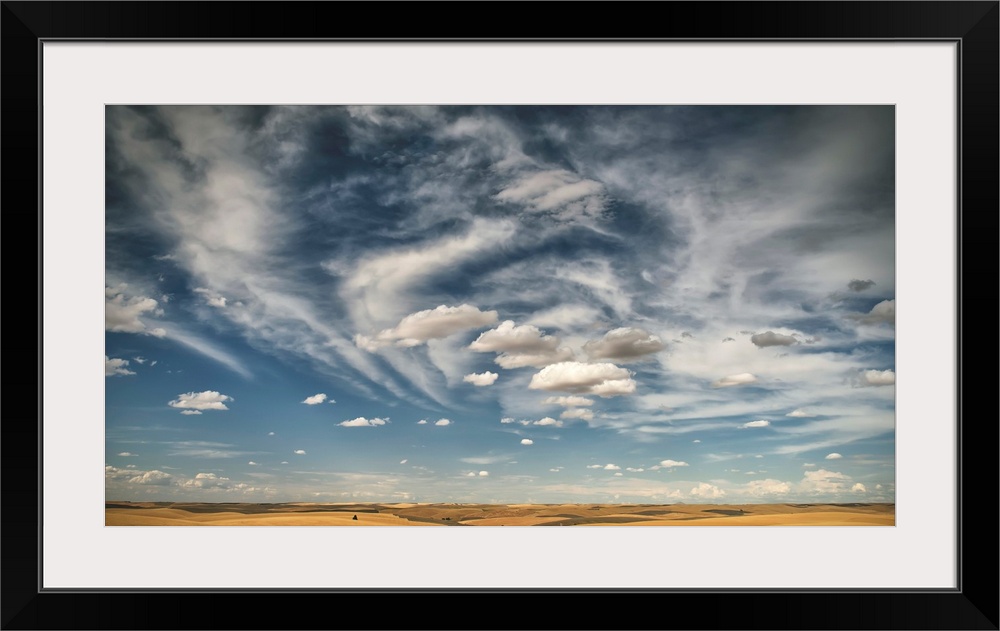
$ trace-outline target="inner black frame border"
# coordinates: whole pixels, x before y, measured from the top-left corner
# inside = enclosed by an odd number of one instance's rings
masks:
[[[8,296],[35,295],[36,315],[22,325],[23,308],[8,309],[7,356],[37,358],[35,405],[28,411],[20,395],[9,396],[0,454],[2,503],[2,629],[278,628],[524,628],[669,628],[712,629],[999,629],[997,539],[998,508],[996,400],[969,406],[981,392],[997,392],[993,373],[962,365],[974,353],[963,353],[966,329],[977,348],[996,349],[998,244],[1000,99],[1000,5],[998,1],[681,2],[572,5],[584,25],[572,29],[521,4],[482,3],[474,10],[456,11],[455,17],[489,15],[489,21],[459,19],[468,32],[451,37],[433,8],[472,6],[454,4],[350,5],[349,18],[341,18],[343,4],[314,2],[35,2],[0,1],[0,73],[2,77],[2,188],[8,252],[35,237],[37,270],[30,280],[11,254],[6,273]],[[958,588],[941,590],[695,589],[405,589],[41,590],[41,259],[41,97],[42,43],[57,40],[71,41],[422,42],[660,42],[951,41],[958,44],[957,287]],[[18,364],[8,363],[9,393],[23,390]],[[453,613],[462,601],[483,615],[470,619]],[[34,347],[26,334],[13,335],[11,317],[19,328],[35,326]],[[384,17],[390,5],[394,24],[430,24],[425,29],[388,26]],[[962,309],[966,278],[970,288],[970,309]],[[519,617],[532,603],[540,605],[540,613]],[[962,422],[965,409],[976,413],[969,424]],[[976,326],[975,317],[986,314],[986,326]],[[973,519],[986,528],[970,529]],[[965,427],[973,439],[963,443]]]

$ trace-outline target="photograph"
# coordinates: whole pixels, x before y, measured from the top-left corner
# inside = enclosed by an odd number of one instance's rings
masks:
[[[895,524],[895,107],[890,105],[121,105],[105,107],[105,525],[110,526],[891,526]]]
[[[5,220],[12,262],[23,240],[37,243],[36,275],[8,264],[6,297],[36,292],[33,334],[13,329],[22,310],[8,300],[8,373],[24,354],[37,356],[37,402],[24,414],[12,388],[5,409],[2,629],[541,627],[743,629],[998,629],[996,540],[977,528],[996,494],[997,425],[979,420],[979,398],[995,389],[994,377],[969,363],[995,323],[998,185],[998,1],[663,3],[602,12],[584,34],[509,10],[456,29],[408,26],[433,15],[420,6],[355,5],[348,20],[323,3],[111,3],[2,0]],[[524,622],[499,612],[545,600]],[[464,602],[482,616],[442,616]]]

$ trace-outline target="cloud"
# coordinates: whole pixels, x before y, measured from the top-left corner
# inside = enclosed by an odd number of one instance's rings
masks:
[[[608,397],[634,393],[637,383],[631,379],[632,372],[610,363],[587,364],[576,362],[561,362],[547,366],[533,376],[529,385],[529,389],[564,391]]]
[[[417,422],[417,424],[424,425],[425,425],[429,422],[426,421],[428,420],[422,419]]]
[[[862,324],[872,325],[885,324],[895,324],[895,299],[881,301],[877,304],[866,314],[852,314],[851,317]]]
[[[757,377],[750,373],[741,373],[737,374],[731,375],[722,378],[712,383],[712,386],[716,388],[744,385],[757,382]]]
[[[532,423],[533,425],[546,426],[562,427],[563,425],[562,421],[554,419],[550,417],[545,417]]]
[[[482,373],[474,373],[463,376],[463,382],[471,383],[476,386],[488,386],[493,384],[498,378],[498,374],[489,371]]]
[[[766,331],[765,333],[755,334],[751,336],[751,342],[760,348],[775,346],[787,346],[796,344],[798,341],[794,336],[775,333],[772,331]]]
[[[126,297],[124,291],[128,286],[120,283],[116,288],[106,287],[105,292],[106,301],[105,320],[105,330],[115,332],[124,332],[163,337],[166,333],[163,328],[148,329],[146,325],[139,317],[149,313],[158,315],[162,312],[156,300],[145,296],[138,296]]]
[[[525,445],[533,445],[534,441],[530,439],[525,438],[520,441],[520,444]]]
[[[719,498],[725,496],[725,491],[716,486],[707,483],[701,482],[697,486],[692,488],[689,493],[692,497],[711,498]]]
[[[703,442],[699,439],[696,439],[691,442],[693,443],[699,443]]]
[[[834,460],[843,458],[842,454],[836,453],[830,453],[824,458],[827,460]]]
[[[304,455],[306,454],[305,450],[299,449],[293,451],[293,453],[297,455]]]
[[[161,486],[165,486],[173,484],[175,478],[171,474],[157,470],[143,472],[139,475],[129,478],[128,481],[131,484],[135,484]]]
[[[762,480],[754,480],[745,484],[744,487],[748,493],[754,496],[784,495],[790,492],[792,488],[790,484],[774,479],[764,479]]]
[[[554,169],[529,173],[522,176],[498,193],[495,197],[498,201],[518,204],[534,212],[552,214],[565,219],[577,217],[598,217],[605,208],[604,186],[600,183],[580,176],[564,169]]]
[[[571,408],[564,411],[560,414],[560,418],[565,419],[571,419],[575,418],[589,421],[593,420],[594,416],[593,412],[589,409]]]
[[[201,294],[205,297],[207,304],[213,307],[220,308],[226,308],[227,299],[216,292],[206,288],[194,288],[194,292]]]
[[[851,489],[852,492],[863,493],[867,493],[867,489],[866,489],[865,485],[859,482],[854,484]]]
[[[883,371],[873,370],[867,370],[862,372],[861,379],[861,385],[868,386],[883,386],[894,385],[895,381],[895,373],[891,368]]]
[[[605,470],[620,470],[621,468],[620,466],[610,463],[605,465],[603,468]]]
[[[183,415],[202,415],[202,411],[198,410],[185,409],[180,412]]]
[[[178,395],[175,400],[168,402],[168,406],[189,410],[229,410],[224,402],[235,400],[231,397],[220,393],[216,391],[204,391],[199,393],[191,392]]]
[[[770,425],[770,421],[766,420],[758,420],[745,423],[740,426],[742,428],[751,428],[766,427]]]
[[[529,366],[541,367],[571,358],[573,353],[569,348],[559,348],[559,338],[543,334],[538,328],[532,325],[516,326],[512,320],[506,320],[495,328],[483,333],[469,345],[469,349],[478,352],[492,352],[501,353],[494,362],[506,369],[510,369]]]
[[[852,291],[857,292],[861,292],[866,290],[875,285],[875,281],[870,279],[866,280],[853,279],[847,283],[847,287]]]
[[[346,420],[338,424],[339,426],[348,427],[366,427],[381,426],[386,424],[387,420],[379,418],[368,419],[363,417],[359,417],[351,420]]]
[[[548,397],[542,401],[545,404],[553,404],[565,407],[572,407],[591,406],[595,403],[593,400],[578,396],[570,396]]]
[[[598,464],[595,464],[591,465],[587,465],[587,468],[590,469],[599,469],[603,468],[603,465]]]
[[[248,465],[253,466],[259,466],[258,463],[257,463],[253,461],[250,461],[249,460]]]
[[[547,352],[530,354],[526,353],[519,353],[515,354],[505,353],[500,355],[494,360],[496,364],[505,369],[512,369],[526,367],[542,368],[549,365],[560,362],[573,359],[573,352],[568,348],[562,347],[552,352]]]
[[[807,418],[815,416],[815,415],[808,412],[801,408],[792,411],[785,416],[796,418]]]
[[[148,360],[140,356],[138,356],[133,358],[133,360],[137,363],[141,365],[145,364]],[[153,364],[157,363],[154,360]]]
[[[490,475],[488,471],[482,470],[478,472],[478,476],[482,477],[486,477]]]
[[[681,467],[685,467],[690,465],[683,461],[678,461],[670,459],[665,459],[667,460],[663,460],[658,464],[662,467],[668,468]]]
[[[803,479],[799,487],[804,491],[819,494],[838,493],[844,491],[845,485],[850,479],[850,477],[840,472],[834,472],[823,469],[805,472]]]
[[[492,324],[497,321],[497,311],[482,311],[471,305],[463,304],[455,307],[441,305],[433,309],[421,311],[405,316],[396,327],[383,330],[373,338],[361,335],[355,336],[355,341],[358,346],[370,351],[391,343],[403,347],[411,347],[420,345],[431,339],[440,339],[459,332]]]
[[[203,488],[226,488],[230,486],[230,479],[226,477],[222,477],[210,472],[199,472],[194,478],[187,480],[182,485],[186,487]]]
[[[731,337],[727,337],[723,339],[722,342],[734,342],[735,340],[736,339]]]
[[[125,451],[127,452],[121,452],[117,454],[118,456],[123,457],[135,457],[139,454],[135,454]]]
[[[308,405],[315,405],[323,403],[327,399],[327,395],[323,393],[319,393],[308,397],[301,402],[302,403]]]
[[[105,354],[105,376],[108,377],[116,375],[134,375],[136,373],[124,367],[129,365],[129,360],[117,358],[110,358]]]
[[[447,426],[453,423],[449,419],[443,418],[435,422],[434,425],[439,426]]]
[[[602,339],[588,342],[584,344],[583,349],[590,359],[608,359],[623,362],[634,361],[648,355],[663,350],[666,346],[658,336],[654,335],[643,329],[627,328],[618,328],[608,332]]]

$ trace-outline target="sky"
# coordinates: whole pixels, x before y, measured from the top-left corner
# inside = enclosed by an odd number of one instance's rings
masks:
[[[895,502],[894,109],[881,106],[106,106],[105,485],[107,500],[235,502],[684,503]]]

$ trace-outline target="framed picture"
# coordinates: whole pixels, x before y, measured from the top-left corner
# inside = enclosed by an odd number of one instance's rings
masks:
[[[276,613],[284,599],[310,618],[335,603],[382,598],[627,598],[706,612],[690,628],[998,628],[994,554],[969,525],[997,481],[978,472],[997,458],[995,424],[962,422],[972,392],[992,391],[962,353],[971,281],[996,270],[998,3],[668,3],[663,32],[619,39],[558,37],[368,38],[365,33],[322,32],[322,5],[293,3],[114,4],[4,2],[5,150],[38,149],[39,161],[8,159],[7,209],[33,206],[10,235],[38,231],[39,369],[37,423],[6,423],[8,451],[37,445],[38,462],[5,453],[4,508],[27,519],[6,521],[4,628],[203,626],[182,616],[185,602],[220,602],[237,628],[303,626]],[[235,502],[334,502],[356,511],[335,529],[328,514],[294,528],[242,528],[263,513],[230,506],[223,528],[186,528],[203,502]],[[608,528],[359,528],[381,520],[452,521],[452,513],[364,512],[385,500],[473,505],[485,514],[453,517],[458,525],[611,524]],[[604,518],[571,511],[529,514],[528,504],[584,505]],[[690,519],[697,527],[632,528],[619,524]],[[266,143],[229,132],[250,126],[270,130]],[[377,624],[413,627],[404,607]],[[282,182],[285,201],[273,204],[264,180]],[[262,595],[275,601],[274,615],[246,605]],[[337,455],[337,468],[307,461],[317,452]],[[324,150],[344,137],[351,138],[353,155]],[[98,346],[105,352],[105,376],[95,370]],[[718,25],[723,5],[737,28]],[[430,268],[464,270],[431,279]],[[316,379],[336,373],[338,390]],[[293,407],[297,425],[280,421]]]

